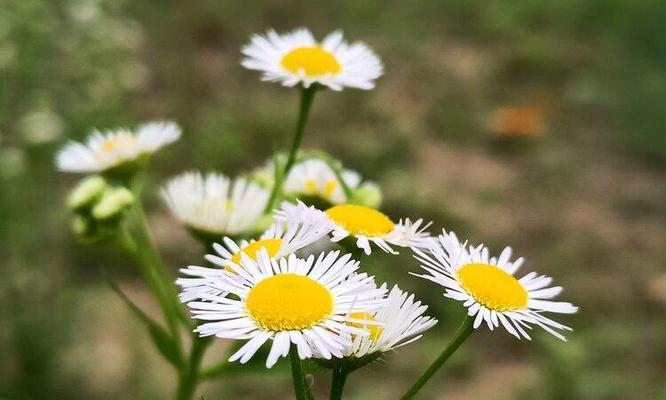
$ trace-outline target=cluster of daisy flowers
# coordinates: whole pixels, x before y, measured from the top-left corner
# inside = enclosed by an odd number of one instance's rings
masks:
[[[474,330],[485,324],[489,329],[502,328],[515,337],[530,339],[529,331],[536,326],[562,340],[570,328],[550,318],[550,314],[572,314],[578,310],[572,303],[553,301],[563,288],[551,285],[552,278],[532,272],[516,278],[524,258],[513,259],[510,246],[494,258],[485,245],[471,245],[444,229],[437,237],[429,233],[430,224],[422,219],[394,219],[380,211],[381,193],[378,186],[326,156],[297,155],[291,151],[290,158],[298,161],[283,167],[276,158],[254,172],[233,178],[214,172],[187,171],[167,181],[160,190],[160,196],[175,219],[207,246],[206,266],[191,265],[181,270],[179,299],[201,323],[194,330],[200,336],[244,341],[228,360],[246,363],[265,345],[269,348],[265,366],[270,367],[294,350],[300,359],[351,360],[357,367],[373,360],[381,354],[416,341],[438,321],[425,314],[428,307],[395,285],[381,284],[361,266],[361,259],[378,251],[393,255],[402,250],[413,252],[423,272],[411,274],[442,286],[444,296],[462,304]],[[263,72],[262,79],[308,90],[327,88],[338,91],[345,87],[369,90],[383,71],[383,64],[373,51],[361,43],[346,44],[340,32],[331,33],[319,43],[309,31],[301,29],[282,35],[272,30],[263,35],[255,35],[242,50],[244,67]],[[113,217],[117,227],[120,213],[135,203],[131,193],[113,185],[110,190],[105,178],[129,185],[154,152],[181,137],[180,127],[170,122],[153,122],[133,130],[95,131],[85,143],[71,142],[60,151],[55,162],[62,171],[91,174],[70,197],[71,208],[90,218]]]

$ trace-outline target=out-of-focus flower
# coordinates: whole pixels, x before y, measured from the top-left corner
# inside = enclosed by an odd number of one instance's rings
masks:
[[[14,146],[4,146],[0,148],[0,175],[9,178],[13,178],[19,176],[25,171],[27,164],[24,152],[21,148]]]
[[[150,155],[162,147],[178,140],[181,134],[181,130],[176,124],[168,122],[155,122],[142,125],[135,132],[125,129],[103,132],[96,131],[90,136],[85,144],[77,142],[71,142],[58,152],[56,161],[58,168],[63,171],[70,172],[84,173],[105,171],[139,159],[143,156]]]
[[[187,172],[170,180],[161,191],[161,195],[174,216],[184,225],[196,232],[220,238],[225,235],[230,236],[246,233],[251,230],[262,214],[270,195],[268,190],[244,178],[237,178],[233,180],[221,174],[210,173],[204,176],[199,172]]]
[[[302,260],[292,253],[288,258],[271,259],[263,247],[256,260],[252,260],[247,254],[242,253],[240,265],[230,264],[232,271],[222,270],[222,275],[213,284],[228,296],[213,296],[205,302],[188,302],[195,318],[207,321],[195,329],[201,335],[230,339],[249,340],[228,360],[246,363],[266,341],[273,340],[266,364],[268,368],[272,367],[279,358],[287,355],[292,344],[297,348],[300,359],[310,358],[316,352],[321,358],[342,357],[344,348],[351,345],[351,335],[369,336],[371,332],[348,323],[355,322],[363,324],[368,321],[349,318],[350,314],[376,311],[385,303],[383,290],[375,286],[373,277],[355,273],[360,264],[349,255],[339,256],[339,252],[322,253],[315,261],[314,255]]]
[[[57,139],[62,135],[63,127],[62,119],[57,114],[47,109],[29,112],[20,120],[20,128],[27,142],[34,144],[38,144],[49,143]]]
[[[301,83],[306,88],[317,82],[334,90],[341,90],[345,87],[350,87],[368,90],[374,88],[374,82],[383,72],[383,66],[379,57],[363,43],[358,42],[351,44],[344,43],[342,32],[336,31],[330,34],[321,42],[316,41],[310,30],[302,28],[285,34],[279,34],[270,29],[265,35],[254,35],[242,51],[246,57],[241,63],[246,68],[263,72],[262,80],[280,82],[285,86],[294,86]]]
[[[571,330],[571,329],[542,315],[545,312],[569,314],[577,312],[578,308],[569,303],[549,301],[563,291],[561,287],[549,287],[552,278],[532,272],[517,280],[514,275],[523,262],[523,257],[511,262],[511,247],[506,247],[498,257],[489,257],[489,249],[482,245],[475,247],[460,242],[454,233],[444,231],[433,243],[429,252],[417,251],[416,257],[427,274],[415,275],[439,284],[445,288],[444,296],[462,302],[468,309],[468,316],[475,317],[473,328],[478,328],[484,321],[491,330],[501,325],[510,333],[519,339],[522,337],[530,339],[525,329],[531,329],[531,325],[537,325],[561,340],[566,340],[564,336],[555,330]]]

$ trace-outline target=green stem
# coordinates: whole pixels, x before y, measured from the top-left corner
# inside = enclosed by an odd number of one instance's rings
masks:
[[[459,328],[454,338],[439,356],[405,394],[400,398],[403,400],[412,399],[418,392],[459,347],[471,334],[474,330],[473,325],[473,318],[469,316],[466,316]]]
[[[203,357],[206,349],[211,342],[209,338],[201,338],[193,334],[192,341],[193,339],[192,346],[188,363],[179,371],[178,379],[178,385],[175,400],[191,400],[193,396],[200,378],[200,374],[199,373]]]
[[[331,385],[330,400],[341,400],[343,395],[344,387],[348,375],[348,371],[343,367],[341,367],[332,369],[332,380]]]
[[[289,351],[290,359],[292,376],[295,395],[297,400],[307,400],[308,398],[305,378],[303,372],[301,361],[297,351],[296,345],[291,344],[290,353]]]
[[[287,160],[282,172],[278,173],[276,165],[275,181],[265,210],[266,214],[272,210],[278,197],[282,190],[283,183],[294,163],[304,135],[304,130],[309,114],[317,87],[316,85],[312,85],[308,88],[301,87],[301,97],[298,121]]]

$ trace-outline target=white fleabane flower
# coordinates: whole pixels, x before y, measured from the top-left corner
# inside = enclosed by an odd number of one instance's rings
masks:
[[[298,196],[307,196],[318,197],[326,201],[331,204],[339,204],[347,202],[350,200],[345,193],[342,183],[336,173],[325,161],[318,159],[309,159],[293,166],[284,182],[284,192],[288,194],[294,194]],[[340,174],[345,184],[349,189],[353,190],[357,188],[361,182],[361,178],[359,174],[345,168]]]
[[[223,270],[214,284],[228,295],[211,298],[209,302],[192,302],[188,303],[196,319],[207,321],[195,329],[202,336],[214,336],[227,339],[248,340],[229,360],[246,363],[266,341],[273,340],[266,364],[268,368],[272,367],[279,358],[287,355],[292,344],[297,347],[299,358],[304,359],[312,357],[315,352],[323,358],[341,357],[345,346],[350,345],[350,335],[368,336],[370,331],[350,325],[350,314],[361,312],[371,312],[381,307],[384,302],[382,289],[376,287],[373,277],[354,273],[360,266],[349,254],[340,257],[337,251],[301,259],[292,253],[288,258],[271,259],[266,250],[262,247],[256,261],[242,253],[240,265],[230,264],[232,271]]]
[[[278,222],[274,224],[257,240],[244,240],[238,243],[227,237],[223,238],[223,244],[214,243],[213,248],[217,254],[209,254],[205,256],[206,259],[220,268],[211,268],[191,266],[180,271],[189,277],[177,279],[177,284],[183,288],[180,298],[182,302],[188,302],[195,299],[209,299],[213,296],[222,295],[223,291],[215,286],[215,279],[220,277],[223,269],[233,272],[233,267],[229,264],[234,264],[237,268],[241,260],[241,254],[247,255],[251,260],[257,260],[260,250],[264,249],[268,255],[272,259],[285,257],[310,245],[328,234],[331,229],[331,223],[320,211],[311,207],[305,209],[303,219],[284,217],[286,210],[279,210],[277,214],[283,216]]]
[[[154,153],[158,149],[179,139],[181,132],[180,128],[174,123],[168,122],[154,122],[139,126],[136,131],[121,129],[103,132],[97,131],[93,132],[84,144],[72,141],[59,151],[56,157],[56,164],[59,170],[67,172],[82,173],[101,172],[138,159],[142,156]]]
[[[523,263],[523,257],[511,262],[511,247],[506,247],[498,257],[489,257],[489,249],[482,245],[475,247],[460,242],[454,233],[444,231],[432,244],[432,248],[427,252],[417,250],[416,258],[423,264],[421,266],[428,274],[416,275],[442,285],[445,289],[444,296],[462,302],[468,309],[468,315],[475,318],[473,326],[476,330],[484,321],[491,330],[501,325],[510,333],[518,338],[524,337],[530,339],[526,329],[531,329],[531,325],[537,325],[561,340],[565,340],[564,336],[555,330],[571,331],[570,328],[546,317],[541,313],[548,312],[567,314],[576,313],[578,308],[567,302],[550,301],[562,291],[562,287],[549,287],[552,278],[532,272],[518,279],[513,276]]]
[[[370,336],[355,336],[352,340],[352,345],[345,348],[344,355],[348,357],[354,357],[358,358],[378,352],[386,352],[411,343],[421,338],[423,332],[431,328],[437,323],[436,319],[423,315],[428,308],[419,301],[415,301],[414,296],[404,292],[396,285],[390,292],[385,306],[374,313],[363,313],[350,315],[351,317],[373,321],[377,324],[354,324],[370,331]]]
[[[199,172],[188,172],[171,179],[161,190],[161,196],[175,217],[182,223],[194,231],[215,236],[229,235],[233,236],[250,230],[262,214],[269,198],[270,194],[267,190],[243,178],[237,178],[233,180],[221,174],[210,173],[204,176]]]
[[[389,217],[377,210],[363,206],[351,204],[341,204],[329,208],[325,213],[335,225],[332,235],[332,242],[338,242],[348,237],[353,237],[356,241],[356,245],[369,255],[372,251],[369,243],[373,243],[385,252],[397,254],[392,246],[414,248],[412,249],[427,247],[431,238],[426,230],[430,224],[424,224],[422,219],[413,222],[408,219],[401,220],[397,223],[393,222]]]
[[[344,87],[349,87],[368,90],[374,88],[374,82],[383,72],[383,65],[378,56],[364,44],[359,42],[348,44],[344,42],[342,32],[336,31],[330,34],[321,42],[317,41],[309,30],[302,28],[280,35],[271,29],[264,35],[255,34],[241,52],[247,57],[242,60],[242,65],[249,69],[263,72],[262,80],[278,82],[285,86],[294,86],[301,83],[306,88],[317,82],[334,90],[340,90]]]

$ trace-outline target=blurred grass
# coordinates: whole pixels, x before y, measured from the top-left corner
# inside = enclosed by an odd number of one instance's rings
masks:
[[[538,333],[533,343],[518,342],[503,334],[480,331],[422,397],[456,399],[654,399],[666,396],[666,328],[662,316],[666,305],[665,238],[666,214],[664,107],[666,103],[666,9],[656,0],[595,0],[548,2],[419,1],[340,1],[336,2],[258,1],[0,0],[0,303],[0,398],[38,399],[164,398],[173,377],[154,355],[144,334],[98,277],[98,267],[112,268],[141,303],[150,306],[129,262],[114,252],[80,246],[70,237],[61,199],[76,179],[53,171],[53,152],[68,138],[82,138],[90,129],[123,126],[154,118],[172,118],[184,126],[186,136],[155,159],[148,198],[154,230],[173,270],[201,259],[201,250],[169,219],[153,192],[168,176],[188,168],[217,169],[231,175],[257,166],[282,144],[294,121],[297,98],[291,90],[259,82],[257,74],[241,69],[239,50],[251,34],[273,26],[280,31],[306,25],[320,35],[341,27],[349,39],[367,41],[386,62],[386,74],[373,92],[322,93],[315,102],[305,145],[324,148],[384,187],[386,212],[395,216],[423,217],[498,249],[508,242],[529,260],[526,267],[554,276],[566,289],[563,297],[581,306],[580,314],[563,320],[577,328],[566,345]],[[378,257],[367,267],[415,292],[442,321],[425,339],[351,378],[349,399],[393,398],[407,387],[456,326],[463,310],[442,298],[438,289],[406,275],[417,266],[405,253],[400,258]],[[289,382],[266,377],[271,393],[258,389],[264,381],[252,375],[203,387],[210,398],[273,398],[278,393],[290,393]],[[545,128],[537,137],[516,137],[489,118],[496,111],[518,106],[539,112]],[[315,386],[322,395],[328,384],[322,375]]]

